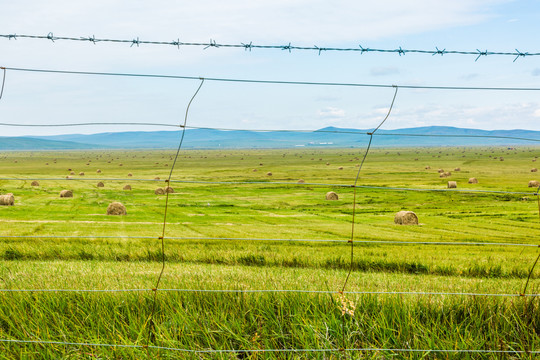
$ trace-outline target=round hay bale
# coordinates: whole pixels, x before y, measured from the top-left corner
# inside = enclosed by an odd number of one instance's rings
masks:
[[[338,194],[332,191],[328,192],[327,192],[325,197],[327,201],[328,200],[338,200],[339,198]]]
[[[343,167],[339,167],[338,170],[343,170]]]
[[[478,180],[474,177],[473,177],[469,179],[468,182],[470,184],[477,184],[478,182]]]
[[[122,162],[121,164],[120,162],[119,166],[123,166]]]
[[[132,190],[131,186],[129,185],[125,185],[123,188],[123,190]]]
[[[536,162],[536,159],[532,159],[532,162]]]
[[[395,215],[394,222],[395,224],[404,225],[418,225],[418,218],[416,214],[414,212],[410,211],[400,211]]]
[[[128,173],[128,177],[132,177],[133,176],[132,173]]]
[[[528,187],[536,187],[540,186],[540,182],[539,182],[535,180],[530,180],[528,183]]]
[[[101,173],[101,170],[100,169],[97,169],[96,173],[99,173],[97,174]]]
[[[70,175],[75,175],[75,173],[76,172],[72,171],[71,170]]]
[[[444,173],[444,171],[445,170],[441,169],[436,170],[439,172],[437,173]]]
[[[326,164],[327,166],[331,164],[329,163],[328,161]]]
[[[98,182],[97,185],[97,187],[104,187],[104,183],[102,182]]]
[[[167,193],[174,193],[174,189],[172,187],[168,186],[164,188],[164,192]]]
[[[502,157],[500,157],[500,161],[504,161],[504,158]]]
[[[163,188],[158,188],[153,192],[157,195],[161,195],[165,194],[165,192]]]
[[[80,176],[84,176],[86,174],[84,172],[80,172],[79,174]]]
[[[432,168],[430,166],[426,166],[425,169],[428,170]]]
[[[299,184],[303,184],[306,182],[302,179],[299,179],[297,183]]]
[[[34,180],[33,182],[32,180],[31,186],[39,186],[40,185],[38,181]]]
[[[160,177],[155,177],[154,180],[160,180]]]
[[[537,168],[533,168],[532,167],[531,172],[536,172],[539,170]]]
[[[255,172],[259,171],[258,170],[254,168],[252,171]]]
[[[454,171],[458,171],[462,170],[458,167],[454,169]]]
[[[66,179],[72,179],[72,176],[68,176],[70,175],[66,176]]]
[[[269,172],[265,175],[269,176],[272,176],[272,172]]]
[[[14,206],[14,196],[12,193],[8,193],[4,195],[0,195],[0,205],[10,206]]]
[[[73,196],[73,192],[70,190],[62,190],[60,193],[60,197],[63,198],[72,198]]]
[[[457,182],[455,181],[448,181],[447,186],[449,188],[457,188]]]
[[[115,201],[115,202],[110,203],[107,208],[107,215],[127,215],[127,211],[125,206],[122,203],[118,202]]]

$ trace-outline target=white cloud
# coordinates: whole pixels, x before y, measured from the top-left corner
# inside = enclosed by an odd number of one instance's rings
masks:
[[[346,115],[344,110],[342,109],[332,107],[328,107],[318,111],[318,116],[322,118],[329,119],[343,118]]]

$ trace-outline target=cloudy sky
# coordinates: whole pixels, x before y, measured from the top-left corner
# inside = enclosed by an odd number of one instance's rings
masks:
[[[540,31],[540,3],[536,1],[474,0],[395,0],[365,1],[269,0],[251,1],[234,0],[164,1],[22,1],[4,3],[0,15],[0,34],[23,34],[86,37],[164,41],[235,43],[332,47],[350,47],[465,50],[540,52],[537,36]],[[0,67],[85,71],[144,73],[206,77],[296,81],[438,86],[540,87],[540,57],[519,58],[496,56],[483,57],[475,62],[475,56],[450,55],[438,56],[411,54],[404,55],[372,53],[291,51],[254,49],[250,52],[242,49],[187,47],[101,43],[0,38]],[[196,80],[128,78],[28,73],[7,70],[4,96],[0,101],[0,123],[55,124],[78,122],[144,122],[176,124],[182,122],[187,103],[199,84]],[[369,88],[231,83],[206,81],[192,106],[189,121],[191,126],[256,129],[315,129],[330,126],[364,129],[374,127],[384,117],[393,95],[392,88]],[[443,125],[487,129],[507,129],[522,128],[540,130],[540,92],[452,91],[399,89],[394,110],[385,127],[390,129],[432,125]],[[0,126],[0,136],[63,133],[87,133],[134,130],[164,130],[158,127],[124,127],[103,125],[69,128],[28,128]]]

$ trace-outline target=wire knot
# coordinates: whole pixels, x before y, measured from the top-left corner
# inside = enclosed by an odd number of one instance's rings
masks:
[[[529,53],[528,52],[524,53],[520,51],[517,49],[515,49],[517,53],[517,55],[513,61],[514,62],[520,57],[524,57],[529,55]]]
[[[445,51],[446,49],[441,50],[436,47],[436,51],[432,54],[432,56],[440,54],[441,56],[445,54]]]
[[[204,50],[208,49],[210,47],[214,47],[218,48],[219,46],[216,42],[215,40],[210,39],[210,41],[208,45],[202,50]]]
[[[325,48],[320,48],[315,45],[314,46],[316,50],[317,48],[319,57],[321,53],[322,51],[326,51],[329,49]]]
[[[394,50],[400,55],[398,56],[404,55],[406,54],[406,50],[403,50],[401,46],[400,45],[399,49]]]
[[[9,34],[8,37],[9,40],[13,39],[12,38],[16,40],[17,40],[16,34]]]
[[[245,51],[249,50],[251,53],[252,47],[252,42],[248,43],[250,44],[241,43],[242,45],[245,49]]]
[[[478,55],[476,59],[475,58],[475,62],[482,56],[486,56],[488,55],[488,51],[487,50],[483,51],[481,51],[478,49],[476,49],[478,53]]]
[[[82,40],[90,41],[91,42],[95,45],[96,43],[96,39],[94,35],[90,36],[92,37],[86,37],[88,38],[81,37]]]
[[[178,49],[181,47],[179,46],[184,44],[180,42],[179,37],[177,40],[172,42],[171,45],[176,46],[177,46]]]
[[[130,47],[133,47],[133,45],[137,45],[138,48],[140,43],[139,37],[136,38],[138,39],[133,39],[131,44]]]
[[[290,54],[291,52],[291,47],[292,49],[291,44],[289,41],[289,44],[284,46],[282,46],[282,50],[288,50]]]
[[[46,38],[52,41],[53,43],[55,39],[55,38],[52,32],[49,32]]]
[[[361,50],[361,54],[363,54],[364,52],[368,52],[371,50],[368,48],[363,48],[360,44],[359,46]]]

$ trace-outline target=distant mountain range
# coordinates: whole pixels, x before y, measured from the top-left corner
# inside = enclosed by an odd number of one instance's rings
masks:
[[[282,148],[305,147],[358,147],[365,146],[369,140],[368,130],[329,127],[307,132],[283,131],[229,131],[209,129],[186,129],[183,145],[184,149],[211,149]],[[85,135],[77,134],[46,136],[0,137],[0,150],[56,150],[79,149],[150,149],[177,148],[181,135],[181,131],[157,131],[151,132],[133,131],[131,132],[114,132]],[[538,143],[524,139],[536,139],[540,146],[540,131],[520,130],[499,130],[491,131],[451,127],[430,126],[392,130],[378,130],[374,136],[372,146],[383,147],[440,146],[508,145],[534,145]]]

